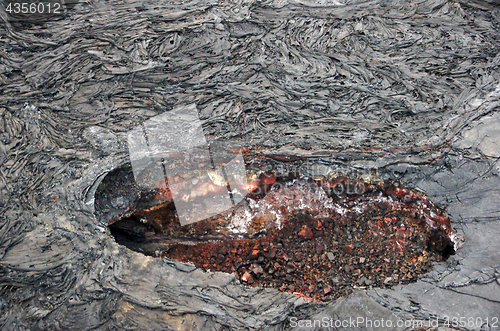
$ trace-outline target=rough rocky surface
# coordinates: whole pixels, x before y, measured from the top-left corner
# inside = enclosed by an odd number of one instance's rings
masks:
[[[261,173],[259,177],[249,174],[254,190],[243,200],[232,208],[210,218],[181,226],[171,192],[167,186],[153,190],[139,191],[127,185],[133,180],[132,167],[126,166],[110,173],[103,179],[95,194],[96,217],[101,221],[108,223],[111,234],[119,244],[146,255],[190,263],[203,270],[232,273],[246,285],[254,287],[270,287],[304,297],[309,300],[328,301],[350,294],[355,288],[384,287],[417,281],[420,275],[428,272],[433,262],[446,260],[462,242],[453,230],[445,211],[438,209],[421,193],[403,188],[391,182],[370,183],[343,178],[319,178],[315,180],[295,173],[280,177],[274,172]],[[224,183],[217,185],[208,180],[200,180],[185,193],[192,197],[196,192],[225,188]],[[121,208],[127,210],[122,215],[115,213]],[[188,173],[178,174],[188,178]]]
[[[500,187],[498,163],[498,122],[500,9],[494,1],[346,1],[273,0],[267,1],[206,1],[176,2],[110,1],[80,2],[63,17],[50,19],[41,26],[17,23],[0,7],[0,296],[0,327],[5,330],[176,330],[281,330],[291,328],[292,317],[300,320],[330,318],[343,321],[353,317],[393,320],[473,318],[475,323],[500,317]],[[422,191],[437,204],[446,207],[457,229],[465,239],[459,251],[445,262],[435,263],[432,271],[416,283],[385,289],[365,289],[331,302],[317,304],[279,290],[245,287],[231,274],[205,272],[187,264],[148,257],[118,245],[94,214],[94,193],[104,174],[128,162],[126,133],[149,118],[181,105],[196,104],[209,140],[233,140],[274,153],[310,155],[326,153],[342,170],[373,171]],[[354,327],[347,325],[344,330],[373,329],[368,326]],[[463,329],[482,329],[476,323]]]

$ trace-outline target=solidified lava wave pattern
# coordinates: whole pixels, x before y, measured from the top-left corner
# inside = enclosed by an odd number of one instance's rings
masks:
[[[283,175],[270,171],[248,174],[249,194],[245,200],[230,210],[206,220],[182,226],[176,217],[176,211],[168,187],[143,195],[152,197],[156,202],[154,206],[147,208],[140,204],[109,221],[109,227],[117,242],[148,255],[192,263],[203,270],[234,273],[241,282],[250,286],[271,287],[318,301],[327,301],[350,293],[353,289],[373,286],[384,287],[416,281],[419,275],[428,272],[433,261],[441,261],[454,252],[451,223],[445,211],[438,208],[421,193],[386,182],[367,182],[344,177],[315,179],[304,177],[297,173]],[[212,181],[198,183],[200,189],[189,191],[194,195],[217,189]]]

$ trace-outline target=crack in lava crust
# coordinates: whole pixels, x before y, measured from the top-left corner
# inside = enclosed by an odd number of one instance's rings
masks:
[[[156,191],[153,196],[163,202],[150,208],[134,208],[110,221],[109,226],[118,243],[148,255],[192,263],[203,270],[235,273],[241,282],[250,286],[272,287],[318,301],[327,301],[351,293],[353,288],[375,286],[383,287],[416,281],[419,275],[428,272],[433,261],[440,261],[454,253],[451,224],[446,212],[438,208],[423,194],[388,183],[367,183],[363,181],[340,178],[319,181],[294,175],[279,177],[272,173],[262,173],[251,181],[253,191],[245,200],[234,208],[212,218],[180,227],[168,188]],[[206,182],[198,184],[201,189],[214,184]],[[203,189],[192,190],[203,194]]]

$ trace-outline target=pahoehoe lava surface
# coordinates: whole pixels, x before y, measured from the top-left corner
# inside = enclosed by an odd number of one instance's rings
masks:
[[[290,328],[290,318],[309,319],[363,317],[396,320],[471,318],[478,324],[500,317],[500,222],[499,139],[500,69],[500,10],[494,1],[329,1],[325,0],[205,1],[81,1],[63,16],[35,24],[15,21],[0,5],[0,229],[0,327],[7,330],[212,329],[259,329],[280,330]],[[400,181],[403,186],[421,191],[439,207],[446,207],[462,247],[446,261],[432,263],[432,270],[413,283],[385,289],[356,289],[352,294],[324,303],[313,302],[273,288],[246,287],[232,274],[206,272],[182,262],[145,256],[116,243],[105,223],[95,216],[95,191],[108,173],[128,164],[127,133],[154,116],[195,103],[209,143],[236,142],[242,146],[260,146],[259,153],[274,155],[283,163],[306,158],[325,160],[339,172],[376,172],[381,180]],[[115,200],[116,212],[124,213],[128,200]],[[465,329],[487,328],[476,324]]]

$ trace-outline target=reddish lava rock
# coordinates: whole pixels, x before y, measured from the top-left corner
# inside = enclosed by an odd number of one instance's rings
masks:
[[[193,263],[200,268],[213,271],[234,272],[239,275],[242,282],[249,285],[267,287],[272,287],[302,295],[306,298],[322,301],[333,299],[350,293],[354,287],[370,284],[372,286],[387,286],[406,283],[416,280],[417,275],[428,271],[431,266],[431,261],[438,261],[443,259],[441,254],[422,248],[417,244],[406,245],[402,256],[398,243],[394,241],[394,233],[392,228],[387,227],[383,230],[376,225],[376,215],[383,211],[377,210],[368,217],[360,217],[350,222],[340,219],[324,220],[324,231],[315,238],[305,241],[299,238],[297,228],[302,225],[296,221],[304,217],[294,218],[279,233],[260,238],[248,240],[236,240],[190,245],[173,245],[163,256],[182,261]],[[317,253],[315,247],[319,244],[328,246],[328,251],[334,254],[335,260],[331,261],[325,253]],[[342,222],[340,234],[335,234],[332,228]],[[308,213],[305,222],[312,223],[315,215]],[[276,254],[266,254],[264,247],[270,248]],[[356,229],[350,240],[346,233],[353,233],[353,224]],[[301,257],[291,262],[288,256],[296,256]],[[346,246],[351,248],[358,245],[356,250],[344,250]],[[358,285],[363,277],[370,281]],[[339,242],[351,242],[341,246]],[[400,221],[405,222],[403,216]]]
[[[313,239],[314,236],[313,232],[308,228],[304,228],[306,229],[302,229],[298,234],[302,239],[305,239],[309,240]]]
[[[346,245],[345,246],[344,244],[343,249],[346,254],[351,254],[353,250],[354,246],[350,244]]]
[[[264,287],[271,287],[298,295],[311,300],[326,301],[351,293],[353,288],[373,286],[384,287],[416,281],[419,275],[428,272],[433,261],[441,261],[453,252],[451,222],[444,211],[436,207],[425,196],[420,193],[388,183],[368,183],[341,178],[319,181],[308,179],[297,181],[297,177],[288,178],[265,174],[253,182],[252,187],[259,189],[258,193],[253,192],[247,199],[256,214],[248,218],[245,233],[231,231],[242,221],[236,217],[245,214],[238,207],[224,217],[220,216],[184,226],[179,225],[171,200],[151,208],[132,209],[125,214],[112,220],[109,226],[117,241],[146,254],[191,263],[204,270],[234,273],[243,284]],[[272,189],[270,185],[281,184],[278,189]],[[324,192],[317,197],[308,194]],[[261,209],[254,207],[262,200]]]
[[[241,277],[241,281],[248,284],[253,284],[254,280],[253,282],[253,278],[252,276],[249,272],[245,272]]]

